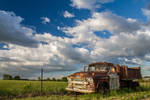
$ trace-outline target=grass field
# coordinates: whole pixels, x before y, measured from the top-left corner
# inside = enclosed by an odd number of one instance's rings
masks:
[[[1,99],[3,97],[11,98],[16,97],[26,97],[39,96],[40,94],[40,81],[24,81],[8,80],[0,80],[0,95]],[[67,87],[67,83],[65,82],[57,82],[47,81],[43,81],[43,90],[42,88],[43,94],[41,95],[56,94],[63,94],[66,92],[65,89],[66,85]]]
[[[65,88],[67,86],[67,82],[62,82],[44,81],[43,84],[43,92],[44,93],[40,94],[40,82],[38,81],[24,81],[6,80],[0,80],[0,100],[7,100],[11,99],[16,100],[150,100],[150,82],[140,82],[141,86],[142,87],[137,88],[136,92],[135,90],[127,89],[127,88],[115,91],[112,91],[104,96],[99,93],[89,94],[71,94],[66,91]],[[43,96],[40,96],[41,95]]]

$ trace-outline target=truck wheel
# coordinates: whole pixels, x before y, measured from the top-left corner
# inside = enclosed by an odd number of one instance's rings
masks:
[[[102,94],[102,95],[106,94],[106,93],[108,90],[107,84],[105,83],[103,83],[99,85],[98,88],[98,92]]]
[[[135,82],[136,87],[139,87],[140,86],[139,82]]]
[[[132,89],[136,90],[136,88],[140,86],[138,82],[133,82],[132,85]]]

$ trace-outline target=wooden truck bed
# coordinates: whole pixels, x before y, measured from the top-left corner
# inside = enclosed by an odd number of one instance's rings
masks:
[[[141,72],[140,67],[135,67],[129,68],[126,66],[117,66],[116,69],[119,75],[121,80],[128,80],[141,79],[141,73],[140,70]]]

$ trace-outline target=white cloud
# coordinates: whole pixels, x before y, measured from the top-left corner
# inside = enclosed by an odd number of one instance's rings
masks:
[[[75,17],[74,14],[70,13],[67,11],[64,12],[64,17],[66,18],[70,18]]]
[[[33,29],[26,27],[20,23],[23,21],[23,18],[20,17],[15,15],[13,12],[8,12],[0,10],[0,42],[11,43],[19,45],[27,46],[32,47],[37,47],[38,43],[33,37],[33,33],[35,33],[35,31]]]
[[[135,19],[127,18],[122,17],[117,15],[110,12],[100,12],[102,13],[94,12],[91,17],[85,20],[77,20],[74,27],[63,27],[63,31],[67,34],[72,36],[72,38],[54,36],[49,33],[37,34],[34,35],[33,38],[38,41],[42,41],[37,48],[33,48],[25,47],[13,44],[8,44],[9,50],[0,50],[0,73],[8,73],[15,74],[21,72],[22,76],[29,77],[36,77],[40,71],[40,67],[43,66],[47,75],[49,72],[60,71],[72,71],[76,69],[75,65],[78,65],[78,67],[88,64],[92,62],[101,61],[107,61],[112,62],[118,64],[125,64],[140,65],[146,62],[150,61],[150,56],[149,58],[150,52],[150,30],[149,28],[150,24],[141,22]],[[99,32],[99,34],[104,34],[103,31],[107,30],[111,35],[107,38],[103,38],[95,34],[95,32]],[[108,35],[106,31],[104,35]],[[58,29],[62,30],[59,26]]]
[[[4,50],[5,49],[9,47],[6,45],[3,46]]]
[[[76,7],[78,9],[85,9],[94,10],[96,8],[100,8],[101,6],[101,4],[112,2],[115,0],[71,0],[72,3],[71,6]]]
[[[50,22],[50,19],[47,17],[41,17],[43,25],[44,24],[46,24]]]
[[[150,47],[149,43],[150,37],[150,35],[149,24],[145,24],[135,19],[121,17],[111,13],[112,12],[103,12],[101,13],[93,13],[92,17],[88,19],[82,21],[78,20],[76,22],[76,26],[72,27],[66,27],[64,28],[64,32],[74,37],[72,40],[73,43],[78,44],[87,44],[86,47],[90,48],[89,56],[92,60],[90,61],[108,61],[116,63],[127,64],[142,64],[142,62],[146,60],[142,58],[147,54],[150,53],[150,49],[147,47]],[[112,34],[110,37],[105,39],[96,35],[95,36],[95,32],[99,32],[99,34],[103,34],[103,30],[104,31],[106,30]]]
[[[61,27],[59,26],[57,26],[57,30],[61,30]]]
[[[149,19],[150,19],[150,10],[148,9],[142,9],[143,14]]]
[[[94,32],[99,31],[103,31],[107,30],[108,31],[112,34],[117,34],[123,32],[127,32],[132,33],[139,29],[140,29],[141,26],[139,26],[143,23],[136,21],[138,20],[130,19],[126,19],[120,16],[115,15],[110,12],[103,12],[99,13],[93,13],[92,17],[86,20],[81,20],[83,21],[77,20],[76,22],[76,26],[74,27],[65,27],[64,29],[64,33],[65,31],[68,35],[72,35],[74,38],[78,39],[76,40],[73,39],[74,42],[78,42],[89,41],[89,42],[99,40],[99,39],[94,33]],[[88,38],[91,37],[93,38]]]
[[[17,45],[9,44],[9,50],[1,50],[0,55],[0,73],[7,73],[7,72],[13,75],[14,75],[19,72],[21,72],[21,75],[25,77],[32,77],[37,74],[38,74],[40,70],[40,66],[43,66],[46,71],[45,73],[47,73],[55,71],[72,71],[75,69],[74,65],[84,63],[88,61],[88,59],[86,59],[86,56],[88,56],[88,50],[87,50],[83,48],[73,48],[69,38],[65,38],[53,36],[49,33],[45,33],[43,34],[37,34],[35,35],[35,39],[46,42],[48,44],[42,44],[42,43],[37,47],[39,48],[31,48],[19,46]]]

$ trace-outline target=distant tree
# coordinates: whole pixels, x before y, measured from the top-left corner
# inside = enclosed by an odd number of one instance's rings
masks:
[[[20,76],[19,75],[15,75],[17,76],[14,76],[14,80],[20,80]]]
[[[67,77],[62,77],[62,79],[61,80],[66,82],[67,81]]]
[[[7,74],[4,74],[3,76],[3,80],[12,80],[13,79],[11,75]]]
[[[44,79],[47,81],[51,81],[51,79],[49,78]]]
[[[39,76],[38,78],[39,82],[41,79]]]
[[[56,81],[56,80],[53,76],[52,81]]]
[[[61,79],[57,79],[57,81],[63,81]]]

